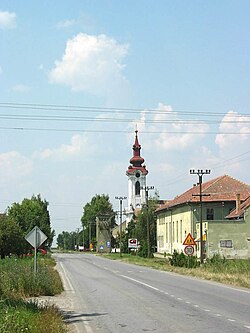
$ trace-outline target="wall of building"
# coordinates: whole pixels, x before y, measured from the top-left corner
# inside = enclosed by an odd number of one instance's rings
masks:
[[[181,252],[184,248],[183,243],[186,237],[189,233],[193,234],[193,216],[192,207],[188,205],[183,206],[175,208],[174,210],[166,210],[165,212],[158,214],[157,219],[157,252],[162,253],[166,252],[171,254],[175,250]]]
[[[246,219],[247,220],[238,220],[216,221],[209,221],[207,225],[208,226],[207,233],[206,247],[207,251],[207,256],[212,257],[214,253],[218,253],[227,258],[250,258],[250,221]]]

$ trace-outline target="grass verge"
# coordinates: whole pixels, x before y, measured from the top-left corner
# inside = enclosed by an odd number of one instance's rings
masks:
[[[64,289],[58,273],[54,268],[55,262],[50,256],[38,259],[38,273],[34,274],[34,266],[33,258],[29,258],[19,259],[11,258],[0,260],[0,333],[18,333],[22,332],[35,333],[58,333],[66,332],[66,327],[60,314],[56,307],[46,304],[39,304],[35,300],[29,301],[24,299],[31,296],[50,295],[54,295],[59,293]]]
[[[119,255],[114,253],[105,255],[108,258],[114,260],[121,260],[128,263],[149,267],[160,270],[178,273],[179,274],[191,276],[203,279],[216,281],[222,283],[241,287],[250,288],[250,260],[219,260],[215,262],[210,262],[199,267],[195,268],[187,268],[171,266],[169,262],[168,258],[144,258],[137,256],[127,254],[123,254],[121,258]]]

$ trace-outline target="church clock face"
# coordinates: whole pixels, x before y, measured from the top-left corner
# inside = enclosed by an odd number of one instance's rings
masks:
[[[140,177],[140,173],[138,172],[137,171],[135,175],[138,179]]]

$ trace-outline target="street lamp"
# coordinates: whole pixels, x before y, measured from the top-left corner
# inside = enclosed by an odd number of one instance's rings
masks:
[[[115,199],[118,199],[120,203],[120,258],[122,255],[122,201],[126,199],[127,199],[127,197],[123,197],[119,196],[121,197],[115,197]]]
[[[190,174],[197,174],[199,178],[199,194],[197,195],[193,194],[193,196],[199,196],[200,200],[200,259],[201,265],[204,261],[204,257],[203,244],[202,236],[203,238],[203,225],[202,227],[203,218],[202,213],[203,215],[202,207],[203,209],[202,201],[202,197],[205,196],[209,196],[209,194],[202,194],[202,178],[204,174],[210,174],[211,170],[207,169],[206,170],[198,169],[196,172],[194,169],[190,169]]]

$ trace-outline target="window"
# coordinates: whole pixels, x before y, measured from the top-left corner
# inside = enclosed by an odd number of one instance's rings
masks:
[[[140,182],[138,181],[136,181],[135,186],[135,195],[140,195]]]
[[[182,244],[182,220],[180,220],[180,241]]]
[[[214,220],[214,209],[212,208],[207,208],[207,220]]]
[[[176,240],[177,244],[179,240],[178,238],[179,234],[178,227],[178,220],[176,223]]]

